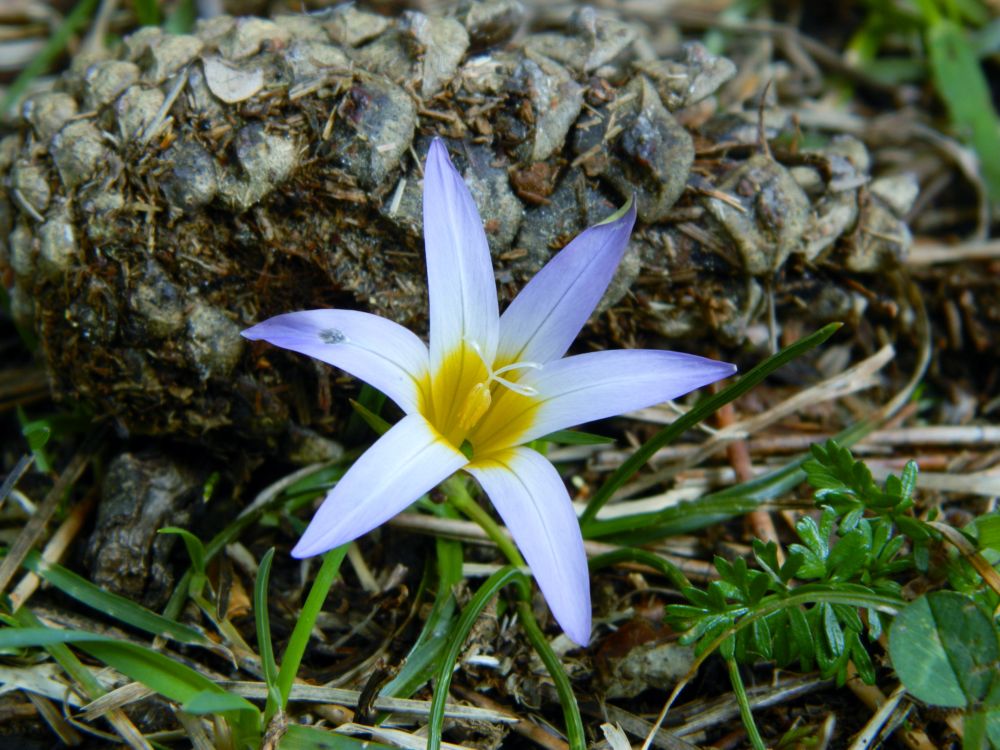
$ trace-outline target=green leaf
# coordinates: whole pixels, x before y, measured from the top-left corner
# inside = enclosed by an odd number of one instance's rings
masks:
[[[248,701],[236,694],[214,690],[205,690],[196,694],[182,705],[183,710],[189,713],[197,715],[222,714],[229,712],[246,711]]]
[[[559,444],[568,445],[594,445],[607,444],[615,442],[613,438],[600,435],[577,430],[560,430],[541,437],[538,440]]]
[[[383,435],[393,426],[387,421],[354,399],[350,399],[349,402],[357,415],[373,430],[379,435]]]
[[[938,17],[930,23],[926,37],[932,73],[937,91],[946,103],[955,126],[969,138],[979,157],[981,171],[993,202],[1000,200],[1000,129],[988,82],[963,29],[949,19]]]
[[[62,592],[82,603],[108,616],[149,633],[185,643],[207,646],[211,643],[202,633],[188,626],[157,614],[126,598],[104,590],[62,566],[43,560],[38,552],[33,550],[26,557],[22,565]]]
[[[45,628],[9,628],[0,631],[0,648],[43,646],[55,644],[73,644],[131,679],[141,683],[170,700],[184,704],[204,692],[227,694],[224,690],[206,677],[172,658],[155,650],[136,644],[86,632]],[[258,709],[244,699],[233,695],[239,702],[239,710],[259,714]]]
[[[356,738],[311,726],[296,724],[289,724],[278,745],[281,750],[394,750],[390,746]]]
[[[1000,513],[991,513],[977,518],[974,523],[977,532],[978,544],[979,549],[991,549],[1000,551]]]
[[[589,501],[580,518],[580,523],[587,537],[587,527],[595,521],[599,510],[658,450],[679,437],[723,406],[752,389],[775,370],[824,342],[840,328],[842,324],[837,323],[829,325],[789,346],[753,368],[736,382],[714,395],[701,398],[689,411],[661,430],[632,454],[621,466],[617,468]]]
[[[204,545],[200,539],[189,531],[185,529],[177,527],[165,527],[158,530],[158,534],[172,534],[180,536],[186,547],[192,563],[192,568],[196,574],[204,574],[206,569],[206,561],[207,557]]]
[[[920,597],[901,611],[889,629],[889,651],[893,666],[909,692],[928,704],[947,707],[973,707],[985,698],[991,690],[995,674],[1000,673],[1000,648],[997,631],[989,617],[983,613],[972,599],[954,592],[938,591]]]

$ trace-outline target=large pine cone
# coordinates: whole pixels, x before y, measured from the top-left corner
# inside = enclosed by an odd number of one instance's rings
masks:
[[[464,4],[453,16],[436,18],[410,12],[391,20],[348,7],[272,20],[220,17],[199,24],[194,35],[171,36],[149,27],[125,39],[117,59],[77,60],[55,89],[27,101],[22,131],[0,143],[0,265],[20,321],[36,330],[55,391],[95,403],[131,432],[196,436],[233,433],[260,437],[336,419],[343,399],[330,399],[332,370],[241,340],[240,329],[281,311],[328,306],[365,308],[420,331],[426,327],[420,208],[420,165],[432,135],[444,136],[482,211],[503,296],[509,298],[563,243],[635,194],[640,221],[625,262],[603,305],[614,312],[587,335],[602,341],[712,336],[723,344],[738,344],[765,307],[765,289],[779,289],[778,306],[802,306],[802,294],[780,296],[783,283],[816,290],[803,311],[818,323],[859,313],[865,298],[823,279],[816,259],[836,257],[840,266],[859,272],[881,271],[904,255],[910,236],[899,218],[913,196],[906,180],[868,180],[868,153],[855,139],[832,140],[822,152],[769,148],[760,139],[795,134],[780,111],[720,113],[711,105],[713,94],[735,71],[732,63],[695,44],[679,48],[676,60],[651,59],[640,27],[584,9],[555,31],[518,34],[524,10],[511,0]]]

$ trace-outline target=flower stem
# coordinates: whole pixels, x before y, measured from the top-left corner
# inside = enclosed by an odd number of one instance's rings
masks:
[[[282,656],[277,682],[280,698],[280,709],[283,710],[288,701],[293,683],[317,618],[328,593],[338,574],[341,563],[348,549],[348,545],[343,545],[324,554],[322,563],[298,618],[287,646]]]
[[[470,519],[480,525],[514,567],[527,568],[526,563],[516,547],[507,535],[486,510],[481,507],[470,494],[465,479],[457,475],[452,477],[442,485],[442,489],[448,499],[455,508]]]

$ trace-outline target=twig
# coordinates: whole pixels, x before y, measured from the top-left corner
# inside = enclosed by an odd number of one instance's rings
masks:
[[[972,260],[991,260],[1000,258],[1000,240],[988,240],[984,241],[973,241],[955,245],[933,244],[916,244],[911,250],[906,260],[907,266],[918,267],[936,264],[961,263]]]
[[[63,497],[82,474],[90,460],[99,448],[105,430],[101,428],[92,434],[79,449],[24,527],[0,565],[0,593],[4,592],[29,551],[34,547]]]
[[[422,514],[404,512],[391,519],[388,523],[393,526],[413,531],[449,538],[489,544],[490,542],[485,532],[474,522],[456,519],[440,518]],[[703,580],[716,577],[716,573],[711,565],[703,561],[673,555],[657,550],[658,554],[672,563],[687,576]],[[585,539],[584,545],[588,558],[616,550],[617,546]]]
[[[538,745],[549,750],[568,750],[568,744],[563,740],[546,731],[535,723],[528,721],[517,721],[513,726],[514,731],[532,741]],[[503,706],[482,693],[452,685],[451,691],[457,693],[464,699],[481,707],[499,713],[506,713]]]
[[[41,554],[43,561],[51,563],[60,561],[69,545],[76,536],[90,512],[96,503],[99,492],[99,488],[95,484],[80,503],[75,504],[68,516],[52,536]],[[40,580],[39,575],[29,571],[21,580],[10,595],[12,608],[16,610],[26,602],[38,587]]]

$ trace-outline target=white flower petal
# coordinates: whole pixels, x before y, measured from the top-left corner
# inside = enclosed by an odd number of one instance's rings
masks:
[[[590,639],[591,615],[589,573],[579,524],[564,484],[554,466],[535,451],[522,446],[471,464],[465,469],[476,478],[496,508],[526,560],[556,620],[573,641],[585,646]]]
[[[319,554],[361,536],[398,513],[467,463],[467,458],[449,444],[419,415],[408,415],[392,427],[358,459],[326,497],[292,552],[295,557],[307,557]]]
[[[479,347],[487,361],[491,362],[496,350],[499,325],[497,295],[489,248],[479,213],[466,185],[451,163],[445,146],[440,139],[435,139],[430,146],[426,162],[424,179],[423,220],[429,291],[431,361],[435,367],[464,340]]]
[[[250,340],[265,340],[277,346],[304,354],[340,368],[383,392],[409,414],[417,412],[420,401],[420,384],[429,370],[427,347],[415,334],[390,320],[358,311],[328,309],[296,312],[275,316],[241,333]]]
[[[524,443],[553,432],[583,423],[613,416],[676,398],[698,388],[734,374],[736,369],[733,365],[697,356],[668,351],[646,350],[611,350],[582,354],[547,363],[542,369],[527,371],[517,384],[535,389],[538,395],[532,399],[503,395],[506,402],[517,405],[506,410],[502,401],[493,408],[504,417],[478,430],[477,439],[482,444],[491,444],[502,430],[516,430],[518,442]]]
[[[497,355],[498,363],[528,361],[544,363],[563,356],[597,305],[608,286],[626,249],[636,215],[634,205],[618,219],[591,227],[576,237],[540,270],[511,303],[500,318],[500,338]]]

